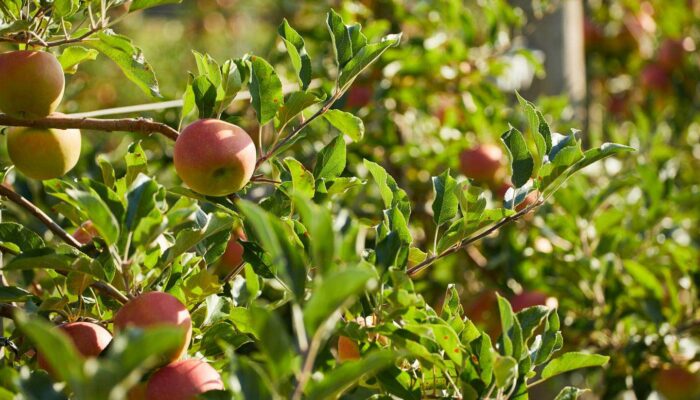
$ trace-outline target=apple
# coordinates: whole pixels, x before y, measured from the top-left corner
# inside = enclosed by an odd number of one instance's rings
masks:
[[[56,328],[68,336],[75,346],[79,354],[85,357],[98,357],[110,343],[112,339],[110,332],[100,325],[88,322],[74,322],[60,325]],[[39,353],[37,359],[39,367],[47,371],[53,375],[51,368],[46,359]]]
[[[337,348],[338,358],[340,362],[343,362],[352,360],[356,360],[361,358],[359,347],[356,342],[349,338],[341,335],[338,339]]]
[[[63,96],[65,84],[65,78],[61,65],[53,54],[40,51],[14,51],[0,54],[0,102],[0,110],[13,117],[25,119],[34,119],[46,117],[55,111]]]
[[[667,38],[660,44],[658,55],[658,62],[661,67],[667,71],[671,71],[678,67],[682,64],[684,55],[684,48],[681,40]]]
[[[227,244],[226,249],[215,268],[216,273],[221,276],[225,276],[237,268],[243,261],[243,255],[244,249],[239,240],[246,240],[247,238],[244,232],[241,228],[237,228],[232,234]]]
[[[95,237],[99,235],[92,221],[87,221],[80,225],[80,226],[72,235],[80,244],[85,245],[91,242]]]
[[[367,105],[371,102],[373,95],[373,90],[371,86],[367,85],[358,85],[351,87],[348,91],[345,104],[346,108],[352,108],[354,109],[363,107]]]
[[[534,291],[524,291],[519,294],[515,295],[509,299],[514,312],[518,312],[526,308],[538,305],[546,305],[546,303],[548,296],[542,292]]]
[[[165,366],[154,373],[148,381],[146,391],[146,400],[194,400],[199,395],[212,390],[223,390],[224,386],[220,375],[215,369],[205,362],[195,359],[188,359]]]
[[[256,159],[256,148],[250,136],[241,128],[233,124],[214,119],[201,119],[187,126],[179,135],[174,146],[174,163],[177,173],[184,183],[194,191],[204,195],[213,196],[223,196],[232,194],[243,188],[250,180],[255,169]]]
[[[682,367],[678,366],[661,369],[656,376],[656,390],[662,394],[666,400],[679,400],[694,399],[700,396],[700,375],[693,373]]]
[[[31,179],[44,180],[61,177],[73,168],[79,160],[81,147],[81,132],[75,128],[69,130],[36,128],[15,127],[7,129],[7,148],[9,156],[16,169]]]
[[[642,86],[650,90],[657,91],[664,91],[670,88],[671,81],[667,71],[658,64],[649,64],[641,71],[641,80]]]
[[[146,393],[147,388],[147,384],[142,382],[137,384],[130,389],[127,393],[126,400],[147,400]]]
[[[130,327],[145,328],[163,326],[172,326],[182,328],[183,338],[181,347],[172,354],[167,355],[168,361],[176,361],[186,354],[192,334],[192,322],[190,314],[186,307],[176,298],[168,293],[160,292],[147,292],[131,300],[122,307],[115,315],[114,320],[115,330],[120,331]]]
[[[499,146],[491,144],[483,144],[471,149],[464,150],[460,155],[460,170],[466,176],[478,182],[491,182],[495,180],[501,167],[501,161],[503,157],[503,152]]]

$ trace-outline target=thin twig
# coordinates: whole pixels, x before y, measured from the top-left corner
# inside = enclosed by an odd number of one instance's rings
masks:
[[[178,131],[165,124],[156,122],[145,118],[121,119],[107,119],[75,118],[60,116],[54,116],[32,120],[26,120],[15,118],[5,114],[0,114],[0,126],[13,126],[39,128],[74,129],[84,129],[111,132],[116,131],[133,132],[146,134],[155,133],[159,133],[172,140],[176,140],[178,136]]]

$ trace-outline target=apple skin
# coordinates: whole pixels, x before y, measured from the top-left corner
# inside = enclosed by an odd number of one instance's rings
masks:
[[[233,124],[214,119],[201,119],[187,126],[179,135],[174,146],[174,163],[177,173],[184,183],[197,193],[210,196],[223,196],[232,194],[243,188],[250,180],[255,169],[256,159],[256,148],[250,136],[241,128]]]
[[[338,358],[340,362],[342,362],[360,359],[361,357],[360,353],[359,348],[356,342],[349,338],[345,336],[339,336],[337,346]]]
[[[660,370],[657,375],[655,380],[656,386],[656,390],[662,394],[668,400],[684,400],[697,398],[700,394],[700,376],[691,372],[686,369],[679,366],[672,366],[672,367]]]
[[[75,129],[62,130],[56,129],[14,127],[7,130],[7,146],[9,157],[17,169],[26,176],[33,179],[44,180],[61,177],[73,168],[79,160],[81,147],[81,134],[79,130]]]
[[[247,238],[244,232],[241,228],[237,228],[232,234],[227,244],[226,250],[215,267],[215,272],[221,276],[225,276],[239,266],[243,260],[244,248],[240,242],[240,240],[246,240]]]
[[[641,71],[641,82],[643,87],[653,91],[664,91],[670,88],[671,81],[667,71],[658,64],[649,64]]]
[[[347,98],[345,104],[346,108],[356,109],[363,107],[367,105],[371,102],[373,95],[373,90],[371,86],[365,85],[357,85],[352,87],[348,91]]]
[[[80,226],[72,235],[81,245],[86,245],[92,241],[95,237],[99,235],[92,221],[89,220],[80,225]]]
[[[197,395],[213,390],[224,390],[223,382],[218,372],[208,364],[202,361],[195,359],[188,359],[165,366],[154,373],[148,381],[146,392],[146,400],[194,400]]]
[[[547,295],[541,292],[535,291],[523,291],[523,292],[514,296],[510,298],[510,302],[514,312],[518,312],[526,308],[539,305],[545,305],[548,297]]]
[[[478,182],[491,182],[495,180],[501,167],[501,161],[503,156],[503,152],[499,146],[491,144],[484,144],[474,148],[465,150],[460,155],[460,171],[466,176]]]
[[[57,327],[60,331],[66,334],[71,340],[80,354],[85,357],[98,357],[102,352],[110,343],[112,339],[112,335],[103,327],[94,323],[84,322],[73,322],[64,324]],[[39,367],[54,375],[46,359],[39,353],[37,359]]]
[[[126,400],[147,400],[146,393],[147,387],[147,383],[138,383],[130,389],[127,393]]]
[[[664,40],[659,48],[658,57],[658,62],[661,67],[667,71],[671,71],[677,68],[682,64],[684,56],[684,48],[681,40],[673,39],[668,38]]]
[[[14,51],[0,54],[0,103],[0,110],[10,116],[22,119],[34,119],[46,117],[55,111],[62,99],[65,85],[65,78],[61,65],[52,53],[38,51]]]
[[[180,359],[186,354],[192,334],[192,322],[190,314],[186,307],[176,298],[168,293],[160,292],[147,292],[131,300],[127,303],[115,314],[114,321],[115,330],[120,331],[130,327],[146,328],[151,327],[173,326],[182,328],[183,332],[183,339],[182,346],[176,351],[166,356],[168,361],[172,362]]]

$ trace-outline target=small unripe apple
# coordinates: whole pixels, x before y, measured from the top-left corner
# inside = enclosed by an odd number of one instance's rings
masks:
[[[650,90],[659,91],[664,91],[670,88],[671,81],[668,72],[658,64],[649,64],[641,71],[641,80],[642,86]]]
[[[523,291],[523,292],[512,297],[510,300],[511,305],[514,312],[518,312],[526,308],[538,305],[546,305],[546,303],[548,296],[542,292],[534,291]]]
[[[683,400],[696,399],[700,394],[700,375],[696,373],[695,374],[679,366],[671,366],[673,367],[663,369],[659,371],[656,377],[656,390],[662,394],[666,400]]]
[[[158,292],[147,292],[131,300],[122,307],[115,315],[114,319],[115,331],[123,330],[129,327],[136,327],[146,329],[150,327],[164,327],[168,326],[179,327],[182,329],[182,343],[181,347],[171,354],[166,355],[168,361],[176,361],[186,354],[192,334],[192,322],[190,314],[186,307],[176,298],[168,293]]]
[[[671,71],[678,67],[682,64],[684,55],[684,48],[681,40],[673,39],[665,39],[662,43],[659,49],[658,56],[658,62],[661,67],[668,71]]]
[[[55,56],[48,52],[34,51],[14,51],[0,54],[0,110],[13,117],[25,119],[34,119],[46,117],[55,111],[63,96],[65,81],[63,70]]]
[[[103,327],[94,323],[84,322],[74,322],[60,325],[56,328],[67,335],[75,346],[79,354],[85,357],[98,357],[110,343],[112,339],[112,335]],[[46,359],[39,353],[37,359],[39,367],[54,375]]]
[[[339,336],[337,346],[338,359],[341,362],[360,359],[361,357],[359,347],[357,343],[351,339],[345,336]]]
[[[146,392],[146,400],[193,400],[199,395],[212,390],[223,390],[224,386],[221,378],[218,372],[208,364],[202,361],[195,359],[188,359],[171,364],[164,367],[155,372],[148,381]]]
[[[238,267],[243,261],[244,246],[239,242],[242,240],[247,240],[246,236],[244,232],[241,228],[237,228],[232,234],[229,240],[225,251],[216,266],[215,272],[223,277]]]
[[[503,152],[499,146],[491,144],[484,144],[475,148],[464,150],[460,155],[460,170],[467,177],[479,182],[492,182],[496,177],[501,167],[501,163],[503,156]]]
[[[80,225],[80,226],[72,235],[80,244],[85,245],[91,242],[95,237],[99,235],[99,234],[92,221],[89,220]]]
[[[195,122],[186,127],[179,135],[174,146],[174,163],[177,173],[184,183],[194,191],[204,195],[213,196],[225,196],[236,192],[243,188],[250,180],[255,169],[256,159],[256,148],[250,136],[240,127],[220,120],[212,119],[203,119]]]
[[[56,129],[14,127],[7,130],[7,147],[9,156],[16,169],[31,179],[44,180],[61,177],[75,166],[79,160],[81,147],[81,132],[75,128],[66,130]]]

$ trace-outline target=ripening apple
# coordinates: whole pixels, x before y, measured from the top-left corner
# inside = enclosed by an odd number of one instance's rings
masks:
[[[658,64],[667,71],[671,71],[678,67],[682,64],[684,55],[684,48],[681,40],[667,38],[660,44],[658,55]]]
[[[65,83],[65,77],[61,66],[55,56],[48,52],[36,51],[15,51],[1,54],[0,55],[0,111],[17,118],[26,119],[34,119],[46,117],[55,111],[63,96]]]
[[[92,221],[89,220],[80,225],[80,226],[72,235],[80,244],[85,245],[91,242],[95,237],[99,235],[97,230]]]
[[[649,64],[641,71],[641,80],[642,86],[650,90],[657,91],[664,91],[670,88],[671,82],[668,72],[658,64]]]
[[[238,267],[243,261],[243,255],[244,249],[239,240],[247,240],[246,236],[244,232],[241,228],[237,228],[232,234],[227,244],[226,250],[215,267],[215,272],[221,276],[225,276]]]
[[[464,150],[460,155],[460,170],[466,176],[478,182],[491,182],[496,179],[500,169],[503,156],[503,152],[499,146],[491,144],[483,144],[471,149]]]
[[[373,90],[371,86],[358,84],[358,85],[351,87],[348,91],[345,104],[346,108],[350,108],[354,109],[363,107],[367,105],[371,102],[373,95]]]
[[[81,148],[81,132],[77,129],[69,129],[65,130],[37,128],[14,127],[7,130],[7,147],[9,156],[16,169],[29,178],[40,180],[46,180],[61,177],[73,168],[79,160]]]
[[[168,293],[160,292],[147,292],[131,300],[122,307],[116,314],[114,318],[115,331],[120,331],[130,327],[136,327],[146,329],[150,327],[163,327],[167,326],[180,327],[182,330],[182,345],[178,350],[166,356],[169,362],[176,361],[186,354],[192,334],[192,322],[190,314],[186,307],[176,298]]]
[[[112,335],[103,327],[97,324],[86,322],[74,322],[60,325],[56,328],[67,335],[75,346],[79,354],[85,357],[98,357],[110,343],[112,339]],[[39,367],[47,371],[53,375],[51,368],[45,358],[39,353],[37,359]]]
[[[212,390],[223,390],[224,386],[220,375],[215,369],[205,362],[195,359],[187,359],[166,366],[160,369],[153,374],[147,383],[146,396],[146,400],[194,400],[199,395]]]
[[[700,394],[700,374],[691,372],[684,368],[679,366],[673,366],[661,370],[657,373],[655,381],[656,385],[656,390],[663,395],[666,400],[683,400],[696,399]]]
[[[337,346],[338,359],[341,362],[356,360],[361,358],[359,347],[357,343],[351,339],[346,336],[339,336]]]
[[[541,292],[537,291],[524,291],[510,298],[511,305],[514,312],[518,312],[526,308],[538,305],[546,305],[548,297],[547,295]]]
[[[256,148],[250,136],[240,127],[220,120],[212,119],[203,119],[195,122],[186,127],[179,135],[174,146],[174,164],[178,175],[186,185],[194,191],[204,195],[213,196],[225,196],[236,192],[243,188],[250,180],[255,169],[256,159]]]

